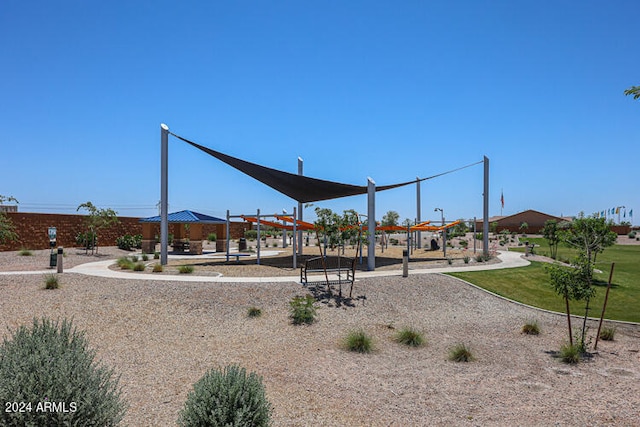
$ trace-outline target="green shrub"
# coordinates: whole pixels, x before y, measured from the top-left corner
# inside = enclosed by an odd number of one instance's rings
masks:
[[[45,277],[45,289],[57,289],[59,288],[59,284],[58,277],[57,275],[52,273],[53,274],[47,274]]]
[[[181,265],[179,268],[179,273],[184,274],[189,274],[193,273],[194,269],[195,268],[191,265]]]
[[[93,232],[88,231],[83,233],[79,233],[76,237],[76,243],[77,245],[87,249],[92,249],[96,245],[97,241],[97,235]]]
[[[162,264],[157,263],[153,265],[153,270],[151,270],[155,273],[164,271],[163,270],[163,268]]]
[[[521,330],[523,334],[534,335],[539,335],[540,331],[539,325],[538,324],[536,320],[531,320],[533,321],[529,321],[523,325]]]
[[[449,351],[449,360],[457,362],[469,362],[474,360],[474,357],[470,349],[465,344],[461,343],[462,344],[458,344]]]
[[[247,375],[245,369],[232,365],[225,368],[223,372],[213,369],[208,371],[199,381],[195,383],[179,416],[178,425],[183,426],[236,426],[257,427],[270,425],[270,420],[272,408],[266,397],[265,390],[260,377],[254,373]]]
[[[136,248],[141,248],[142,244],[142,235],[136,235],[134,236],[127,234],[116,239],[116,244],[119,249],[126,250],[132,250]]]
[[[133,268],[134,271],[144,271],[145,269],[145,264],[141,262],[139,262],[135,264]]]
[[[148,254],[144,253],[143,253],[141,257],[143,259],[141,260],[145,262],[149,260],[149,258]]]
[[[611,327],[606,326],[601,329],[599,336],[599,339],[606,341],[613,341],[615,336],[616,330],[615,326]]]
[[[247,239],[253,239],[253,240],[257,239],[257,230],[248,230],[244,232],[244,237]]]
[[[577,364],[581,359],[582,352],[581,351],[581,346],[578,344],[565,344],[561,347],[559,355],[562,361],[569,364]]]
[[[636,231],[632,231],[628,233],[628,238],[632,239],[636,238],[636,233],[637,235]]]
[[[155,253],[154,251],[154,259],[159,259],[160,257],[160,253],[156,251]]]
[[[95,351],[88,348],[88,342],[83,332],[78,332],[69,321],[63,320],[61,324],[46,319],[38,320],[34,319],[32,329],[22,325],[9,339],[5,339],[0,347],[0,401],[4,403],[18,401],[30,406],[31,410],[24,412],[6,412],[4,404],[0,416],[0,426],[114,426],[120,422],[126,411],[126,402],[122,399],[117,377],[114,376],[113,370],[95,362]],[[60,410],[45,410],[47,403]]]
[[[364,331],[360,329],[360,330],[351,331],[345,339],[344,343],[346,348],[351,351],[362,353],[370,353],[373,349],[373,341],[371,337]]]
[[[452,265],[453,261],[451,257],[447,257],[447,261],[448,265]]]
[[[465,264],[469,264],[470,260],[470,257],[468,255],[464,255],[463,260]]]
[[[18,255],[23,256],[32,256],[33,254],[34,253],[30,250],[26,248],[21,248],[19,252],[18,251]]]
[[[210,242],[215,242],[217,239],[217,234],[215,233],[209,233],[207,236],[207,240]]]
[[[120,268],[124,270],[128,270],[132,269],[134,264],[133,263],[129,257],[122,257],[117,260],[117,264]]]
[[[460,247],[465,248],[469,247],[468,246],[468,241],[466,240],[460,240],[459,243]]]
[[[137,263],[139,259],[137,255],[131,255],[130,257],[131,261],[135,263],[136,261]]]
[[[414,347],[418,347],[423,345],[425,341],[421,333],[415,329],[410,327],[406,327],[399,330],[396,335],[395,340],[400,343],[410,346]]]
[[[247,313],[249,317],[260,317],[262,314],[262,312],[260,308],[256,307],[250,307]]]
[[[290,305],[290,318],[292,319],[292,323],[296,325],[303,324],[310,324],[315,321],[316,311],[314,305],[315,299],[310,295],[303,296],[305,297],[299,296],[293,297],[289,303]]]

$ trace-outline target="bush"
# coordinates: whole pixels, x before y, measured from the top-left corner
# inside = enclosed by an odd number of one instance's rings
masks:
[[[131,255],[130,257],[131,261],[135,263],[136,261],[137,263],[139,259],[137,255]]]
[[[163,268],[162,264],[157,263],[153,265],[153,270],[151,270],[155,273],[164,271],[163,270]]]
[[[210,242],[215,242],[217,239],[217,234],[215,233],[209,233],[207,236],[207,240]]]
[[[349,333],[345,339],[344,343],[346,348],[351,351],[362,353],[370,353],[373,349],[372,340],[373,339],[362,330],[357,330]]]
[[[132,236],[132,235],[127,234],[117,238],[116,243],[118,248],[124,250],[132,250],[136,248],[141,248],[142,244],[142,235],[136,235]]]
[[[46,319],[38,320],[34,319],[32,329],[22,326],[8,339],[5,339],[0,347],[0,401],[4,403],[18,401],[30,406],[31,410],[26,412],[6,412],[4,405],[0,414],[0,426],[55,426],[62,425],[95,426],[118,425],[126,411],[126,403],[121,397],[121,392],[118,386],[119,379],[114,377],[113,370],[94,362],[95,351],[88,348],[88,343],[83,332],[78,332],[69,321],[64,320],[61,324]],[[44,411],[47,402],[62,410],[52,411]]]
[[[23,256],[32,256],[33,254],[34,253],[30,250],[26,248],[22,248],[18,253],[18,255]]]
[[[465,264],[469,264],[470,260],[470,257],[468,255],[464,255],[463,260]]]
[[[521,330],[523,334],[534,335],[539,335],[540,331],[539,325],[538,324],[536,320],[532,320],[534,321],[529,321],[523,325]]]
[[[315,320],[316,310],[312,303],[316,302],[310,294],[305,296],[295,296],[290,302],[290,318],[292,319],[292,323],[296,325],[303,324],[312,324]]]
[[[154,259],[160,259],[160,253],[156,251],[155,253],[154,251]]]
[[[262,314],[262,312],[260,308],[256,307],[250,307],[247,313],[249,317],[260,317]]]
[[[636,237],[636,233],[637,235],[636,231],[632,231],[628,233],[628,238],[633,239],[637,238]]]
[[[464,344],[458,344],[450,350],[449,355],[449,360],[457,362],[469,362],[474,360],[474,357],[470,349]]]
[[[117,264],[120,268],[124,270],[128,270],[132,269],[134,264],[133,263],[130,258],[126,257],[122,257],[117,260]]]
[[[559,355],[562,361],[569,364],[577,364],[581,359],[582,352],[581,351],[581,346],[578,344],[570,345],[572,344],[565,344],[561,347]]]
[[[84,233],[79,233],[76,237],[76,244],[86,249],[92,249],[97,243],[97,235],[93,232],[88,231]]]
[[[409,328],[404,328],[398,331],[395,338],[396,341],[403,344],[414,347],[418,347],[423,345],[425,341],[421,333],[413,328],[407,327]]]
[[[145,269],[145,264],[141,262],[139,262],[135,264],[133,268],[134,271],[138,271],[138,272],[146,270]]]
[[[145,262],[149,260],[149,258],[148,254],[144,253],[143,253],[141,257],[143,259],[141,260]]]
[[[189,274],[193,273],[194,269],[195,268],[191,265],[181,265],[179,268],[179,273],[184,274]]]
[[[244,237],[247,239],[253,239],[253,240],[257,239],[257,230],[248,230],[244,232]],[[264,241],[264,238],[263,239]]]
[[[58,278],[56,274],[47,274],[45,277],[45,289],[58,289],[59,287],[59,283]]]
[[[606,341],[613,341],[615,336],[616,331],[616,327],[608,327],[606,326],[601,329],[599,336],[599,339]]]
[[[227,367],[222,371],[211,369],[199,381],[195,383],[179,416],[178,425],[185,426],[269,426],[272,408],[266,397],[265,391],[261,378],[254,373],[247,375],[245,369],[233,365]]]

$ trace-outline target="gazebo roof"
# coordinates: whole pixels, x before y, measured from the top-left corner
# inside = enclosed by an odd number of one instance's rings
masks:
[[[227,220],[219,218],[187,210],[180,211],[168,214],[168,223],[181,223],[220,224],[225,224]],[[139,222],[144,223],[157,223],[161,222],[160,216],[151,217],[140,219]]]

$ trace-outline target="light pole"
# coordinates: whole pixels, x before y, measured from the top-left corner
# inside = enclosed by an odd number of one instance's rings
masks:
[[[446,229],[443,229],[443,254],[446,259]],[[441,219],[442,225],[444,228],[445,222],[443,210],[442,208],[436,208],[435,207],[434,212],[440,211],[441,215]]]

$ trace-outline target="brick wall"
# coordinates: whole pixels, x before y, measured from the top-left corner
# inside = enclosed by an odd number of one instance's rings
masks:
[[[70,247],[76,247],[76,236],[80,233],[86,231],[85,223],[87,215],[30,213],[18,212],[7,212],[7,216],[12,222],[19,237],[17,242],[0,245],[0,251],[10,251],[25,248],[33,250],[49,248],[48,227],[57,227],[57,246]],[[117,238],[126,234],[134,235],[142,234],[142,226],[138,218],[130,217],[118,217],[120,224],[107,229],[103,229],[98,232],[98,246],[115,246]],[[232,222],[230,229],[231,239],[237,239],[243,236],[245,229],[251,229],[250,223],[238,222]],[[215,225],[203,225],[203,240],[211,232],[216,232]],[[217,237],[222,237],[219,232]]]
[[[57,227],[57,246],[72,247],[76,246],[76,235],[87,230],[85,223],[87,216],[83,215],[63,214],[45,214],[39,213],[9,212],[7,216],[12,221],[19,238],[17,242],[0,245],[0,251],[17,250],[24,248],[35,250],[49,248],[48,227]],[[127,234],[133,235],[142,233],[142,228],[138,218],[126,217],[118,217],[120,224],[98,231],[98,246],[115,246],[117,237]]]

